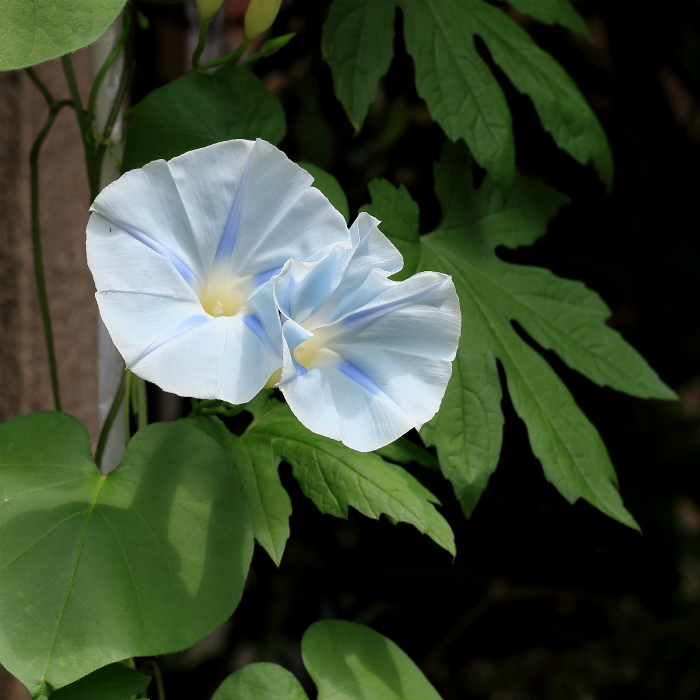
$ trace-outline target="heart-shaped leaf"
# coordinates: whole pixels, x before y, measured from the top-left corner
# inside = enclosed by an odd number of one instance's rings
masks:
[[[146,689],[151,680],[150,676],[145,675],[120,663],[114,663],[99,669],[75,682],[58,690],[50,695],[50,700],[126,700]]]
[[[39,698],[103,666],[128,657],[166,653],[186,648],[221,624],[233,612],[240,598],[254,547],[249,516],[227,458],[214,440],[183,424],[155,424],[139,432],[130,442],[121,464],[109,476],[100,474],[92,459],[89,435],[80,421],[61,413],[37,413],[0,425],[0,644],[0,661]]]
[[[413,661],[392,641],[371,629],[358,624],[339,620],[326,620],[315,623],[307,630],[302,639],[302,653],[304,662],[318,689],[317,700],[441,700],[440,696]],[[300,684],[290,672],[275,664],[258,663],[247,666],[227,678],[217,691],[212,700],[309,700]]]

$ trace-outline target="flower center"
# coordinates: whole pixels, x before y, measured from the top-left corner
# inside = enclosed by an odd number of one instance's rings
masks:
[[[233,316],[240,312],[245,306],[249,289],[249,285],[246,280],[237,279],[231,280],[221,274],[212,274],[205,290],[200,296],[200,301],[205,312],[214,317],[225,316]]]
[[[338,359],[337,353],[325,347],[327,336],[317,329],[312,337],[298,345],[294,351],[294,357],[298,363],[308,370],[319,365],[330,364]]]

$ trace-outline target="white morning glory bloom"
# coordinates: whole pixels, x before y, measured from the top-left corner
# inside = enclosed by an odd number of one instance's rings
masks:
[[[347,446],[360,451],[371,451],[391,442],[413,427],[419,427],[437,412],[450,377],[460,335],[461,319],[458,298],[451,277],[437,272],[422,272],[398,283],[387,278],[403,266],[402,256],[376,226],[380,222],[363,212],[351,228],[351,245],[338,244],[317,262],[289,260],[275,282],[275,299],[281,314],[283,338],[283,366],[279,387],[297,418],[311,431],[343,442]]]
[[[103,190],[93,204],[87,230],[88,263],[95,280],[99,310],[113,340],[132,372],[178,395],[243,403],[254,397],[281,366],[282,348],[279,319],[272,292],[274,278],[289,258],[307,260],[336,243],[349,240],[345,220],[318,190],[310,186],[313,178],[266,141],[233,140],[192,151],[168,161],[159,160],[129,172]]]

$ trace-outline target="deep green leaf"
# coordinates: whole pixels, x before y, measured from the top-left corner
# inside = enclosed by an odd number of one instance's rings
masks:
[[[276,145],[281,140],[286,129],[283,110],[277,98],[245,67],[226,66],[211,73],[193,71],[150,93],[131,110],[122,167],[123,171],[139,167],[155,159],[169,159],[187,151],[231,139],[254,139],[260,137]]]
[[[34,65],[80,49],[94,42],[110,27],[125,4],[125,0],[101,0],[97,2],[86,2],[82,0],[3,0],[0,12],[0,71],[16,69]]]
[[[305,633],[302,640],[302,653],[304,662],[318,689],[318,700],[440,700],[440,696],[416,665],[394,642],[367,627],[349,622],[338,620],[325,620],[313,624]]]
[[[349,208],[346,196],[342,188],[334,176],[319,167],[309,163],[301,162],[297,164],[308,172],[314,179],[313,186],[320,190],[330,202],[344,217],[347,223],[349,219]]]
[[[35,694],[66,685],[104,665],[132,656],[154,655],[183,649],[213,630],[233,612],[241,596],[252,553],[253,540],[250,519],[228,460],[218,444],[186,424],[153,424],[132,437],[120,466],[106,477],[100,474],[93,463],[88,432],[78,420],[61,413],[38,413],[0,425],[0,611],[3,633],[0,643],[0,661]]]
[[[451,553],[455,553],[454,536],[448,524],[432,505],[438,500],[404,469],[383,460],[377,454],[356,452],[338,442],[313,433],[300,424],[286,405],[281,404],[254,421],[245,434],[245,439],[266,437],[270,442],[276,454],[292,465],[294,475],[304,492],[323,513],[345,518],[351,506],[367,517],[377,519],[383,514],[393,522],[407,522],[429,536],[438,544]]]
[[[182,421],[195,427],[216,440],[230,459],[235,471],[244,498],[250,512],[255,538],[279,567],[290,532],[289,520],[292,510],[290,498],[281,483],[278,472],[279,458],[274,454],[269,439],[247,435],[241,438],[233,435],[217,417],[192,416]]]
[[[382,457],[393,462],[408,464],[412,462],[416,462],[422,466],[431,468],[439,466],[438,460],[427,450],[411,441],[408,438],[402,437],[391,443],[374,451]]]
[[[558,24],[569,29],[574,32],[589,36],[588,29],[585,22],[575,9],[569,0],[508,0],[510,4],[521,12],[547,24]]]
[[[119,663],[115,663],[101,668],[73,683],[58,690],[51,694],[51,700],[127,700],[143,690],[149,685],[151,678]]]
[[[360,210],[369,212],[381,221],[380,229],[392,242],[402,254],[404,261],[403,269],[392,277],[394,279],[403,280],[415,273],[418,269],[421,252],[419,236],[419,211],[418,206],[403,185],[397,188],[387,181],[382,179],[371,181],[368,186],[371,199],[371,203]]]
[[[270,663],[254,663],[244,667],[227,678],[216,691],[212,700],[308,700],[308,696],[294,675],[280,666]]]
[[[325,58],[331,67],[335,91],[356,131],[360,129],[370,104],[375,96],[378,81],[387,71],[393,55],[393,42],[395,5],[394,0],[335,0],[330,7],[323,31],[321,47]]]
[[[546,232],[547,223],[567,198],[536,180],[519,176],[508,189],[502,189],[488,176],[478,190],[473,187],[471,162],[454,146],[447,147],[435,172],[436,190],[443,208],[443,218],[437,230],[421,239],[420,269],[443,271],[453,277],[460,299],[464,330],[441,411],[421,431],[426,444],[437,446],[441,467],[451,482],[467,516],[471,513],[497,464],[502,437],[501,391],[496,361],[503,365],[514,406],[527,426],[534,453],[542,463],[546,476],[570,502],[583,497],[603,512],[632,527],[637,525],[623,506],[616,488],[614,469],[600,437],[551,368],[515,331],[514,321],[539,344],[558,353],[567,364],[601,386],[607,386],[639,397],[674,398],[673,392],[664,385],[639,354],[604,322],[611,312],[599,297],[580,283],[558,278],[547,270],[505,263],[496,254],[497,247],[529,245]]]
[[[452,141],[465,140],[478,163],[500,182],[509,182],[515,175],[515,150],[511,114],[504,94],[489,66],[480,55],[475,42],[477,37],[483,41],[490,55],[517,89],[530,97],[544,128],[550,133],[557,145],[582,164],[592,162],[607,185],[612,181],[612,158],[605,135],[597,119],[574,83],[558,63],[534,43],[529,34],[500,9],[482,0],[334,0],[324,30],[324,54],[332,69],[336,93],[356,127],[361,125],[379,79],[386,71],[391,58],[394,4],[401,7],[406,45],[415,62],[416,86],[434,118]],[[544,22],[561,24],[579,32],[586,32],[585,24],[567,0],[515,0],[514,5]]]

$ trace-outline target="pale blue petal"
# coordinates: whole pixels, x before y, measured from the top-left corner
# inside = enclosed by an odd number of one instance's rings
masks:
[[[381,281],[403,268],[403,259],[400,253],[384,234],[377,228],[378,220],[363,211],[358,217],[351,227],[350,232],[353,248],[345,257],[342,279],[327,301],[310,322],[320,325],[331,323],[352,310],[369,303],[386,285]]]
[[[170,339],[149,353],[131,367],[137,375],[155,383],[166,391],[183,396],[212,399],[216,398],[235,404],[247,402],[259,392],[281,363],[279,356],[270,350],[246,322],[244,313],[231,317],[208,318],[206,322]]]
[[[148,164],[141,169],[130,171],[102,190],[93,203],[91,210],[100,214],[115,225],[124,225],[155,241],[154,248],[162,247],[185,265],[200,283],[208,272],[196,234],[191,227],[188,215],[168,165],[165,161],[159,160]]]
[[[277,367],[281,367],[282,345],[281,328],[279,316],[273,295],[274,279],[270,279],[265,284],[258,287],[251,293],[246,303],[247,311],[244,316],[245,323],[259,338],[265,347],[279,358]]]
[[[339,284],[344,260],[348,248],[340,244],[332,247],[326,256],[316,263],[307,263],[291,260],[285,265],[275,284],[275,296],[278,306],[284,315],[302,324],[323,305]]]
[[[88,221],[86,245],[88,264],[93,275],[98,292],[123,291],[147,292],[152,294],[182,299],[199,304],[198,297],[172,259],[151,245],[146,245],[131,233],[112,223],[99,214],[93,213]]]
[[[280,386],[292,410],[307,427],[320,434],[342,440],[346,445],[361,451],[373,450],[392,441],[411,428],[422,425],[437,412],[450,376],[459,338],[461,319],[457,296],[451,279],[439,273],[422,273],[400,283],[387,281],[387,286],[370,305],[348,315],[345,320],[319,330],[327,337],[324,346],[338,360],[313,367],[303,376],[292,376]]]
[[[363,384],[366,379],[358,382],[358,376],[349,376],[340,363],[333,365],[326,365],[315,367],[286,384],[279,385],[292,411],[305,426],[316,433],[342,442],[350,448],[363,452],[374,450],[391,442],[415,426],[410,416],[389,397],[382,392],[368,389]]]
[[[303,169],[293,163],[279,150],[262,140],[258,140],[251,154],[242,205],[229,268],[230,273],[237,277],[255,276],[282,267],[289,258],[300,260],[308,259],[320,250],[341,241],[349,241],[346,225],[342,216],[317,189],[310,187],[312,179]]]
[[[293,354],[298,345],[312,337],[312,333],[293,321],[287,320],[282,327],[283,353],[282,373],[280,385],[293,380],[300,374],[305,374],[306,370],[296,360]]]
[[[173,297],[166,294],[126,291],[98,291],[96,297],[101,315],[113,341],[129,367],[174,336],[179,334],[181,329],[187,329],[187,325],[193,319],[212,319],[208,315],[204,314],[198,301],[181,297]]]

